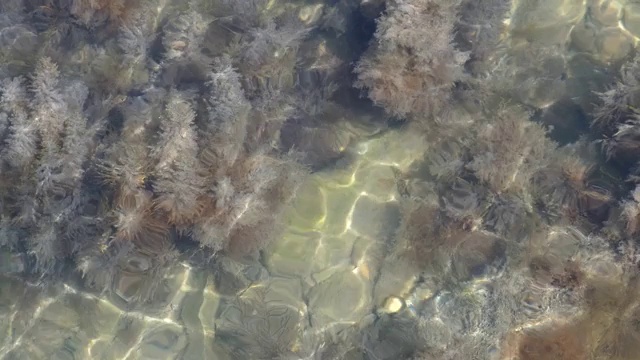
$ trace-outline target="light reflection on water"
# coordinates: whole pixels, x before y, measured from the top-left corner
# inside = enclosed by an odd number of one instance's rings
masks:
[[[582,278],[594,279],[605,287],[623,284],[624,271],[604,244],[593,244],[580,227],[564,224],[545,228],[510,220],[492,206],[481,211],[482,216],[465,223],[465,232],[451,235],[446,246],[435,241],[426,265],[407,260],[411,244],[396,236],[406,210],[404,190],[428,199],[447,176],[447,170],[435,180],[402,179],[432,148],[410,132],[393,130],[379,137],[349,145],[354,155],[349,161],[311,176],[302,187],[287,215],[287,231],[264,251],[260,262],[222,259],[212,268],[197,268],[184,261],[161,273],[122,271],[115,277],[112,294],[98,294],[83,288],[80,278],[42,288],[10,275],[22,272],[23,259],[3,252],[0,268],[6,275],[0,279],[0,359],[381,359],[408,358],[417,349],[425,351],[424,359],[435,359],[457,347],[479,359],[518,359],[518,343],[530,341],[527,334],[555,330],[561,336],[574,336],[568,328],[581,324],[581,298],[572,291]],[[540,83],[512,95],[523,103],[544,110],[562,97],[575,95],[589,79],[574,75],[570,81],[558,81],[563,73],[577,74],[573,59],[587,52],[599,63],[619,62],[637,42],[640,31],[640,5],[621,1],[557,0],[552,4],[539,1],[516,1],[509,27],[512,48],[501,49],[507,62],[519,67],[512,76],[541,78]],[[439,198],[456,216],[475,215],[481,205],[469,196],[464,180],[451,179],[451,192]],[[148,303],[142,300],[153,275],[164,279]],[[304,19],[314,20],[317,6],[303,10]],[[542,65],[532,61],[531,53],[548,61]],[[546,45],[569,42],[565,49]],[[612,321],[600,314],[602,325]],[[533,43],[531,52],[518,52]],[[570,267],[575,263],[585,264],[579,270]],[[495,201],[511,204],[506,196]],[[482,221],[490,224],[489,229],[478,226]],[[446,156],[432,161],[451,162]],[[142,256],[136,264],[144,269]],[[521,210],[509,208],[509,215]]]

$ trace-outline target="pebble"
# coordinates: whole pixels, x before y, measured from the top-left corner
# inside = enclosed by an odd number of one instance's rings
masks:
[[[321,17],[323,13],[324,4],[314,4],[316,5],[311,5],[303,7],[299,12],[298,17],[305,25],[311,25],[316,23]]]
[[[633,38],[618,27],[610,27],[602,30],[602,31],[598,39],[599,58],[604,62],[612,62],[624,59],[626,57],[630,54],[633,48]]]
[[[399,312],[405,306],[404,302],[401,298],[394,296],[390,296],[392,297],[387,298],[382,308],[383,312],[385,312],[391,314]]]
[[[623,9],[623,5],[621,1],[615,0],[589,0],[588,5],[591,12],[591,15],[595,21],[602,25],[607,26],[616,26],[619,20],[618,21],[619,16]]]

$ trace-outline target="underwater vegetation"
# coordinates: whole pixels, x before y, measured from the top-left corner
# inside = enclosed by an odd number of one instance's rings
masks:
[[[600,102],[594,111],[593,127],[597,128],[602,134],[601,144],[608,160],[613,161],[631,169],[631,177],[635,173],[637,165],[638,145],[638,130],[637,107],[639,103],[638,98],[638,76],[640,76],[640,69],[637,56],[625,64],[620,71],[620,79],[608,89],[599,94]]]
[[[633,7],[596,0],[545,5],[543,1],[473,0],[274,1],[260,0],[9,0],[0,2],[0,243],[2,272],[19,259],[19,271],[7,271],[7,279],[23,278],[34,292],[46,298],[48,286],[63,284],[65,291],[95,300],[103,296],[121,313],[165,315],[159,308],[177,306],[167,293],[182,291],[190,306],[180,314],[227,359],[635,359],[639,331],[640,137],[640,58],[631,44]],[[322,210],[312,229],[288,228],[297,196],[308,182],[342,177],[326,187],[349,188],[368,173],[391,172],[376,185],[391,189],[387,198],[371,187],[342,195],[355,203],[345,213],[346,230],[330,228],[341,205]],[[282,277],[271,264],[270,245],[287,237],[307,240],[277,245],[303,269],[307,251],[317,257],[348,253],[335,267]],[[375,142],[390,134],[413,135],[421,146],[406,164],[381,160],[369,169],[362,160]],[[22,336],[1,338],[0,357],[11,357]],[[323,201],[337,196],[324,188],[315,195]],[[348,246],[334,245],[348,236],[357,238]],[[299,215],[314,217],[307,203]],[[12,302],[1,289],[2,306]],[[140,342],[154,333],[138,331]],[[397,147],[411,149],[409,141],[387,147]],[[613,9],[624,18],[610,20]],[[178,323],[161,318],[162,327]]]
[[[255,18],[234,15],[241,11],[234,1],[223,5],[225,26],[204,19],[193,3],[186,5],[157,2],[69,2],[5,4],[3,15],[14,21],[2,30],[8,35],[9,28],[19,26],[37,45],[36,61],[31,63],[18,52],[8,52],[2,67],[3,78],[0,93],[2,101],[2,218],[5,234],[1,243],[16,249],[25,248],[33,257],[38,274],[56,274],[68,260],[81,263],[86,277],[90,261],[103,262],[126,249],[154,256],[154,262],[173,260],[176,234],[190,237],[212,253],[226,252],[241,257],[263,248],[280,229],[279,215],[307,174],[306,166],[296,161],[295,149],[280,151],[277,146],[279,129],[296,107],[291,78],[295,63],[272,58],[274,51],[295,60],[296,48],[308,30],[297,20],[263,14],[265,3],[255,2],[249,4]],[[234,26],[229,34],[227,54],[214,54],[204,45],[210,32]],[[85,57],[81,66],[61,59]],[[93,36],[110,32],[112,36],[98,39]],[[38,27],[27,20],[38,15]]]
[[[454,83],[463,77],[462,67],[468,56],[453,47],[453,30],[457,7],[457,2],[441,1],[399,1],[386,3],[386,12],[377,21],[374,44],[359,62],[356,71],[358,78],[356,86],[367,89],[369,98],[375,103],[385,108],[390,114],[404,117],[411,113],[438,114],[447,102]],[[421,31],[417,24],[434,30],[426,34]]]
[[[620,343],[630,332],[610,325],[615,317],[608,301],[634,308],[638,305],[626,303],[638,273],[636,252],[637,240],[637,149],[633,143],[636,120],[637,60],[630,53],[626,64],[611,62],[605,64],[615,71],[620,68],[620,76],[591,86],[593,103],[583,107],[582,99],[575,102],[592,125],[589,132],[578,133],[573,141],[552,137],[553,124],[544,124],[540,118],[556,100],[574,106],[565,94],[580,91],[574,88],[577,79],[563,72],[572,62],[562,55],[565,43],[524,43],[514,22],[510,39],[487,36],[487,43],[494,45],[492,51],[480,51],[482,37],[475,38],[476,43],[464,40],[464,26],[474,17],[465,13],[471,5],[449,8],[432,1],[423,3],[438,16],[438,11],[463,12],[455,28],[461,31],[447,41],[447,50],[428,53],[445,57],[451,79],[431,82],[437,89],[429,89],[431,95],[417,98],[433,102],[427,105],[413,103],[414,88],[402,83],[401,65],[383,67],[384,45],[377,49],[379,72],[373,72],[374,55],[367,53],[356,69],[359,78],[355,85],[367,89],[369,97],[393,116],[406,116],[409,129],[423,131],[428,142],[424,158],[399,175],[402,217],[395,239],[396,249],[392,251],[422,270],[417,285],[435,283],[443,294],[424,299],[419,307],[421,331],[434,330],[428,319],[454,289],[482,287],[474,279],[491,284],[476,300],[477,310],[492,314],[464,317],[464,330],[448,334],[448,345],[416,346],[418,359],[490,358],[483,350],[492,347],[496,338],[500,338],[500,359],[549,359],[629,358],[632,346]],[[403,15],[419,8],[404,4],[401,12],[394,1],[379,20],[375,38],[383,39],[404,23],[390,19],[394,10]],[[602,288],[627,283],[611,294],[610,300],[594,302]],[[420,56],[406,45],[397,57]],[[499,2],[483,2],[475,9],[500,8]],[[437,60],[428,60],[420,66],[433,74],[437,73],[424,64],[438,64]],[[452,54],[472,53],[458,64]],[[388,80],[372,79],[372,75],[394,73]],[[614,270],[600,267],[606,262],[616,263]],[[420,41],[433,41],[433,37],[425,34]],[[453,108],[451,104],[462,105],[465,111]]]
[[[482,1],[410,1],[388,1],[384,12],[378,19],[373,43],[357,64],[355,70],[358,77],[355,86],[366,90],[368,96],[375,104],[383,107],[390,115],[423,120],[428,119],[446,121],[453,102],[455,88],[472,86],[473,80],[469,77],[475,73],[464,69],[486,57],[488,52],[496,48],[504,19],[510,7],[510,2],[504,0]]]

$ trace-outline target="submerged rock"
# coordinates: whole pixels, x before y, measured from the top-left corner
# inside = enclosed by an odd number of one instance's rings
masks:
[[[370,296],[370,292],[371,284],[348,269],[345,269],[334,274],[329,278],[321,282],[309,290],[308,297],[308,304],[312,327],[319,327],[326,326],[332,324],[345,326],[359,322],[365,315],[371,311]]]

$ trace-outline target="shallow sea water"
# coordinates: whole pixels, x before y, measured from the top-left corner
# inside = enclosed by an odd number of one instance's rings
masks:
[[[136,273],[119,275],[112,298],[105,298],[83,291],[66,283],[42,293],[39,288],[10,277],[4,277],[1,283],[2,337],[1,358],[16,359],[75,358],[98,359],[216,359],[237,358],[226,354],[225,347],[254,346],[256,351],[268,346],[284,343],[292,347],[309,346],[306,333],[336,333],[359,323],[378,308],[388,307],[394,312],[399,310],[388,297],[408,295],[415,274],[401,264],[384,264],[381,256],[399,221],[394,168],[406,168],[421,152],[422,141],[410,134],[390,133],[381,138],[356,144],[355,150],[359,157],[344,167],[312,176],[301,189],[288,216],[288,230],[264,252],[264,266],[241,264],[227,258],[221,282],[213,274],[195,270],[187,264],[177,264],[166,277],[166,286],[153,304],[146,304],[138,310],[123,310],[136,301],[127,297],[138,292],[144,279]],[[376,284],[382,266],[393,277]],[[8,261],[2,263],[8,273],[20,271],[11,267],[10,254],[3,254]],[[252,351],[245,358],[252,358]],[[241,288],[239,296],[233,296]]]
[[[506,249],[517,239],[504,239],[479,231],[466,236],[449,259],[426,275],[398,255],[402,245],[392,241],[401,217],[398,177],[423,156],[429,145],[412,133],[392,130],[383,135],[349,144],[349,158],[311,176],[300,189],[287,217],[287,231],[264,251],[260,263],[246,263],[223,258],[214,270],[203,271],[184,263],[177,264],[166,274],[164,284],[150,303],[140,304],[136,297],[144,290],[146,274],[145,259],[133,260],[117,276],[112,295],[101,295],[83,289],[75,279],[43,290],[15,276],[23,267],[20,256],[0,253],[0,355],[0,359],[256,359],[289,350],[313,359],[398,359],[421,340],[431,347],[473,346],[475,340],[483,346],[476,359],[512,359],[497,347],[499,338],[510,330],[491,316],[506,313],[499,310],[501,296],[517,298],[520,330],[561,319],[562,309],[551,313],[544,311],[555,295],[539,289],[526,278],[504,272],[515,259],[508,259]],[[524,102],[544,109],[555,103],[553,88],[578,98],[586,82],[597,81],[597,71],[581,66],[584,53],[603,62],[621,60],[640,38],[640,4],[631,1],[601,0],[516,0],[506,37],[517,37],[511,44],[520,47],[522,41],[545,43],[570,43],[567,52],[557,54],[557,63],[536,69],[542,78],[565,72],[573,74],[569,83],[543,83],[543,88],[519,95]],[[569,227],[559,227],[536,241],[556,258],[578,257],[583,239]],[[619,269],[606,258],[592,258],[593,271],[614,278]],[[354,338],[369,343],[369,353],[345,347]],[[419,340],[411,338],[413,322],[420,322],[428,336]],[[313,17],[314,4],[301,10],[301,17]],[[326,350],[323,355],[315,351],[323,343]],[[465,338],[468,344],[455,343],[454,339]],[[565,311],[572,312],[570,299]],[[428,304],[416,310],[416,303]]]

